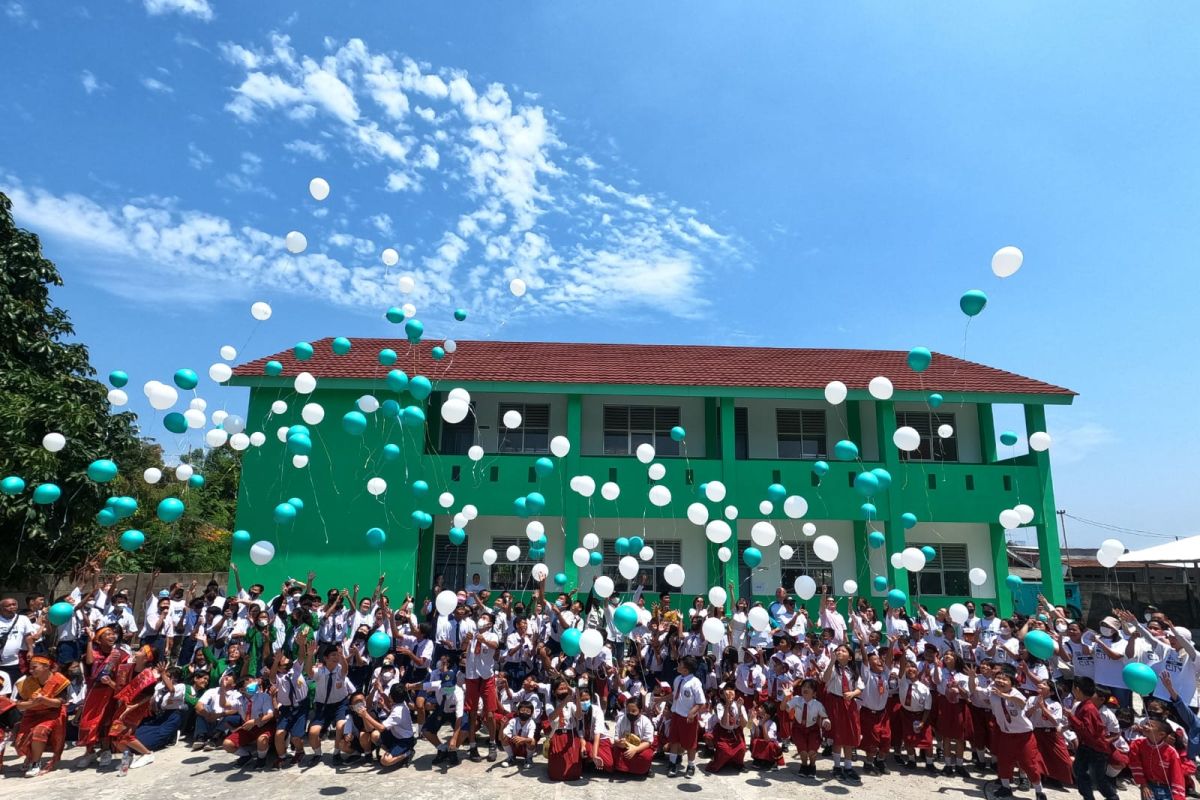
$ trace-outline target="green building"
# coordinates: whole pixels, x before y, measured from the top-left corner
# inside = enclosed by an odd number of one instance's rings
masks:
[[[733,581],[739,594],[766,598],[804,573],[841,593],[847,579],[878,602],[875,575],[930,604],[992,600],[1005,613],[1011,608],[1003,510],[1031,506],[1048,598],[1062,601],[1059,541],[1048,451],[1021,453],[997,441],[993,405],[1023,406],[1026,435],[1046,430],[1045,405],[1072,403],[1070,390],[938,353],[927,370],[914,373],[900,351],[466,341],[439,360],[428,345],[388,339],[355,339],[349,352],[338,356],[325,338],[303,362],[287,351],[240,366],[230,384],[251,387],[246,430],[265,432],[267,442],[245,451],[236,527],[276,546],[274,559],[255,567],[244,548],[234,554],[244,583],[258,580],[270,587],[315,568],[318,587],[362,585],[367,593],[382,570],[393,602],[407,593],[427,597],[436,574],[456,588],[478,572],[492,589],[530,590],[529,523],[540,520],[548,537],[543,563],[586,589],[601,572],[613,577],[620,592],[630,587],[618,574],[617,537],[641,536],[654,555],[640,565],[651,590],[668,589],[662,569],[675,562],[686,571],[680,592],[690,596]],[[718,545],[686,516],[689,505],[703,501],[711,519],[732,519],[739,546],[726,561]],[[309,426],[312,450],[298,467],[284,439],[308,402],[325,409],[322,422]],[[741,556],[755,523],[766,518],[778,531],[757,569],[749,570]],[[937,555],[916,575],[891,566],[890,554],[931,545]],[[440,406],[455,387],[469,391],[472,412],[457,425],[443,421]],[[772,483],[808,502],[805,517],[792,520],[778,501],[765,505]],[[885,468],[891,485],[868,499],[853,486],[858,472]],[[433,392],[421,401],[396,388],[394,370],[431,379]],[[599,536],[602,565],[577,568],[572,556],[590,532]],[[634,453],[640,444],[651,443],[666,474],[656,482]],[[294,523],[275,524],[272,511],[291,497],[304,501]],[[892,441],[898,427],[914,428],[921,440],[915,451],[901,451]],[[830,563],[816,557],[812,542],[824,534],[836,540],[838,553]],[[342,417],[361,405],[367,421],[365,433],[347,433]],[[872,397],[867,384],[878,375],[890,379],[895,391],[886,401]],[[545,505],[535,516],[517,514],[516,500],[537,492]],[[847,401],[832,406],[823,393],[832,380],[848,386]],[[463,545],[450,542],[455,513],[470,516]],[[845,439],[858,445],[859,460],[838,460],[834,445]],[[574,476],[590,476],[597,490],[587,498],[569,486]],[[719,503],[707,502],[701,488],[718,480],[728,492]],[[312,394],[298,394],[293,382],[302,371],[318,379]],[[660,507],[647,494],[656,483],[670,490],[670,502]],[[571,450],[561,458],[548,452],[553,437],[566,436]],[[382,549],[366,543],[372,527],[387,533]],[[615,500],[604,499],[600,488],[611,481],[620,488]],[[387,481],[382,495],[367,491],[372,477]],[[502,419],[515,409],[523,421],[508,429]],[[968,580],[972,567],[988,574],[980,586]],[[432,525],[418,530],[416,511],[432,516]],[[547,476],[534,467],[539,458],[554,462]],[[872,531],[884,534],[884,548],[868,544]],[[490,568],[483,557],[489,548],[500,555]],[[791,559],[780,559],[779,543],[792,547]],[[681,442],[670,435],[677,425],[687,431]]]

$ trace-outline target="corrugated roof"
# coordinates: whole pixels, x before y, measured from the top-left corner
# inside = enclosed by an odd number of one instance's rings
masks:
[[[240,365],[233,371],[236,376],[262,376],[265,362],[276,359],[283,365],[285,377],[307,371],[319,378],[378,379],[391,368],[378,364],[379,350],[390,347],[400,355],[396,367],[443,381],[466,381],[819,389],[838,379],[852,389],[865,389],[872,378],[886,375],[898,391],[921,391],[1073,396],[1075,392],[1048,383],[943,354],[935,354],[930,368],[919,374],[907,367],[905,351],[832,349],[535,342],[459,341],[456,352],[437,362],[431,355],[432,342],[413,346],[404,339],[361,338],[352,340],[351,353],[339,356],[331,352],[332,337],[313,342],[314,357],[298,362],[290,349]]]

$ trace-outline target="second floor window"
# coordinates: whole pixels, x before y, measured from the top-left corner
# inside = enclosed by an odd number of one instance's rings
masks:
[[[914,452],[900,451],[900,460],[918,460],[955,462],[959,460],[957,441],[957,431],[954,413],[944,414],[928,412],[896,412],[897,427],[913,427],[920,436],[920,446]],[[949,425],[954,430],[951,436],[942,439],[937,430],[943,425]]]
[[[490,576],[489,587],[493,592],[506,591],[524,591],[536,588],[531,573],[532,568],[536,562],[528,557],[529,540],[524,536],[519,537],[493,537],[491,547],[498,555],[497,561],[490,567]],[[515,562],[507,560],[507,549],[515,545],[521,553]]]
[[[549,449],[550,408],[549,404],[506,403],[501,401],[498,406],[497,424],[498,428],[498,451],[504,453],[547,453]],[[521,416],[521,423],[518,427],[511,429],[504,427],[503,419],[508,411],[517,411]]]
[[[466,455],[470,447],[475,444],[476,429],[475,407],[472,402],[468,416],[458,423],[448,423],[443,420],[441,424],[440,445],[438,452],[442,455]]]
[[[604,451],[606,455],[629,455],[635,453],[638,446],[644,443],[652,444],[659,456],[678,456],[680,444],[671,439],[670,430],[680,424],[680,407],[654,406],[612,406],[606,405],[603,412],[604,434]]]
[[[802,575],[808,575],[815,581],[818,587],[832,587],[833,583],[832,564],[821,560],[816,555],[811,541],[803,541],[794,544],[794,553],[793,558],[782,562],[780,567],[781,585],[791,593],[796,579]]]
[[[909,543],[908,546],[920,548],[928,544],[933,547],[936,553],[935,558],[927,562],[925,567],[918,573],[909,573],[909,590],[912,595],[930,595],[971,596],[971,587],[968,576],[969,568],[967,549],[965,544],[934,543]]]
[[[776,409],[776,416],[778,455],[779,459],[816,459],[825,455],[826,446],[825,411],[817,409]]]
[[[673,563],[679,563],[681,559],[681,542],[677,540],[645,540],[645,545],[651,547],[655,553],[650,561],[642,561],[638,553],[630,554],[639,560],[640,574],[632,580],[628,581],[620,575],[619,564],[621,557],[617,555],[615,540],[604,539],[602,543],[602,552],[604,559],[602,573],[612,579],[618,590],[632,591],[641,585],[646,593],[651,594],[663,591],[676,591],[667,584],[663,576],[665,567]]]

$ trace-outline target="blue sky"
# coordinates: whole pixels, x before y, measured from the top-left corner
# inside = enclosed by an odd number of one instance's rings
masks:
[[[68,282],[55,299],[69,310],[101,373],[120,367],[131,374],[131,408],[148,414],[139,386],[188,365],[204,375],[224,343],[251,357],[325,335],[391,335],[381,311],[411,301],[433,336],[937,349],[1068,386],[1082,394],[1074,406],[1049,413],[1059,505],[1084,518],[1168,534],[1196,533],[1193,511],[1179,492],[1200,441],[1194,421],[1196,342],[1182,331],[1196,293],[1194,255],[1200,247],[1200,107],[1191,101],[1200,54],[1191,39],[1200,10],[1184,5],[1150,14],[1119,4],[661,3],[477,3],[435,4],[123,0],[83,4],[0,0],[0,26],[9,74],[0,89],[0,187],[14,198],[19,221],[38,232]],[[1023,270],[1003,282],[989,272],[990,254],[1007,243],[1025,250]],[[957,297],[969,287],[987,290],[992,302],[965,334]],[[203,380],[211,408],[241,409],[245,395]],[[1099,542],[1108,533],[1070,521],[1070,544]],[[309,249],[298,258],[283,251],[283,234],[304,231]],[[318,174],[333,185],[328,201],[312,201],[305,187]],[[262,298],[276,310],[267,324],[250,319],[248,305]],[[514,276],[531,286],[519,302],[506,289]],[[401,295],[396,278],[417,275],[417,291]],[[385,270],[378,253],[397,248],[401,263]],[[465,326],[449,318],[457,305],[472,311]],[[1121,535],[1131,547],[1161,540]]]

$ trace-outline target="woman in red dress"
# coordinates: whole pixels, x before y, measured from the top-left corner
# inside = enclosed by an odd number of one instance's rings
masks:
[[[132,661],[130,673],[126,683],[115,694],[117,707],[109,732],[110,745],[113,753],[124,753],[135,739],[135,735],[138,725],[149,716],[152,710],[151,704],[154,688],[160,678],[160,670],[153,665],[154,649],[147,645],[139,649]],[[161,667],[165,670],[165,664]]]
[[[51,661],[43,656],[33,656],[30,660],[30,673],[20,684],[15,706],[23,713],[13,743],[18,753],[25,757],[26,776],[33,777],[53,769],[61,757],[65,742],[66,716],[65,693],[70,683],[62,674],[55,671]],[[43,769],[41,759],[48,748],[52,757]]]
[[[722,689],[720,700],[714,709],[715,724],[713,737],[715,753],[713,758],[705,768],[708,773],[715,773],[727,766],[733,766],[739,770],[743,768],[746,751],[745,728],[748,722],[748,716],[742,699],[738,697],[735,683],[726,683]]]
[[[86,767],[93,762],[99,748],[101,767],[106,766],[111,760],[109,729],[118,704],[115,698],[118,674],[129,657],[125,650],[117,646],[117,631],[111,627],[104,627],[97,632],[85,652],[87,691],[78,726],[78,744],[86,748],[86,752],[78,760],[76,767]]]
[[[963,670],[963,664],[958,655],[952,651],[948,651],[941,656],[941,666],[935,674],[934,725],[945,759],[944,774],[969,777],[964,760],[965,746],[971,732],[972,718],[970,709],[968,680]]]
[[[855,751],[861,742],[861,732],[859,714],[855,700],[861,695],[863,683],[859,677],[852,653],[847,645],[841,643],[834,651],[833,656],[822,677],[826,694],[822,700],[830,721],[833,744],[833,776],[851,781],[858,781],[859,777],[853,767]]]

